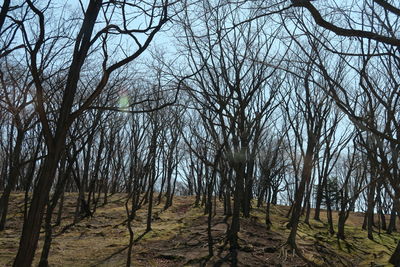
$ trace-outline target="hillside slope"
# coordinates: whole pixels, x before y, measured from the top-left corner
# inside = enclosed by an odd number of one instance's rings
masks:
[[[146,213],[146,205],[139,211],[134,222],[134,227],[136,242],[133,249],[133,266],[229,266],[225,259],[229,250],[229,245],[224,243],[227,226],[222,215],[222,207],[218,206],[217,213],[212,222],[212,233],[215,245],[214,250],[216,255],[208,260],[207,233],[207,217],[203,215],[203,208],[193,208],[194,199],[190,197],[182,197],[176,196],[172,207],[164,211],[160,210],[164,205],[157,205],[154,210],[153,230],[143,235],[145,227]],[[98,209],[93,217],[85,219],[75,225],[66,228],[72,221],[74,211],[75,195],[67,195],[66,200],[66,207],[62,225],[55,227],[53,240],[49,260],[51,266],[125,266],[127,247],[129,236],[125,222],[126,216],[124,204],[125,194],[117,194],[110,197],[108,204]],[[375,241],[367,240],[367,233],[361,230],[363,215],[355,213],[350,215],[346,229],[347,239],[341,242],[329,234],[325,223],[311,220],[311,225],[300,224],[298,238],[299,247],[307,258],[322,265],[349,266],[389,266],[387,262],[400,234],[391,235],[375,233]],[[241,231],[239,235],[241,248],[238,255],[240,266],[306,266],[305,262],[281,245],[285,242],[288,232],[285,226],[287,222],[285,215],[289,207],[279,206],[272,206],[272,227],[269,231],[263,223],[265,214],[263,209],[253,209],[251,219],[241,219]],[[10,266],[17,251],[22,220],[23,202],[23,194],[13,194],[12,199],[12,208],[6,231],[0,232],[0,266]],[[40,257],[40,249],[38,249],[35,259],[36,265]],[[41,248],[43,236],[38,246]]]

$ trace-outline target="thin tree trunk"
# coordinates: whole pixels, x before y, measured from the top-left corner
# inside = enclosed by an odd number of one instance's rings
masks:
[[[337,237],[340,239],[344,240],[345,238],[345,231],[344,231],[346,219],[346,215],[344,210],[343,207],[342,207],[339,213],[338,224],[338,228]]]
[[[315,209],[314,218],[315,220],[320,221],[320,215],[321,205],[323,197],[323,190],[324,186],[323,184],[324,180],[321,184],[321,182],[320,180],[317,187],[316,200],[316,205]]]
[[[298,225],[300,218],[302,207],[303,198],[306,187],[306,185],[311,178],[312,166],[312,160],[313,156],[311,152],[313,151],[313,145],[309,144],[307,150],[304,160],[302,173],[300,183],[295,193],[295,198],[294,203],[292,207],[292,213],[290,221],[287,227],[291,227],[291,231],[288,238],[287,242],[292,248],[296,249],[296,237],[297,233]]]
[[[268,187],[267,195],[266,212],[265,222],[267,226],[267,229],[270,230],[272,223],[270,217],[270,212],[271,196],[271,189],[272,188]]]
[[[52,208],[50,203],[48,203],[47,206],[45,221],[45,234],[44,243],[42,249],[41,258],[38,266],[41,267],[45,267],[49,266],[48,263],[48,257],[50,250],[52,238],[52,228],[51,224],[52,216]]]
[[[332,212],[331,205],[331,201],[327,199],[326,201],[327,209],[327,214],[329,229],[330,234],[333,235],[334,235],[335,231],[334,230],[333,223]]]
[[[213,250],[213,240],[211,232],[212,211],[212,199],[213,181],[214,177],[209,177],[211,178],[209,182],[208,188],[207,207],[208,212],[207,223],[207,231],[208,249],[209,255],[207,256],[211,257],[214,255]],[[214,170],[213,172],[215,172],[215,167]]]
[[[240,210],[242,198],[244,172],[243,163],[238,163],[235,169],[236,171],[236,184],[234,194],[234,201],[232,219],[231,226],[230,230],[228,234],[228,239],[230,243],[230,251],[232,260],[231,262],[232,266],[237,266],[237,250],[239,249],[238,238],[238,233],[240,230]]]
[[[374,202],[375,186],[375,182],[372,182],[369,187],[368,194],[368,203],[366,215],[367,217],[367,223],[368,239],[373,240],[374,240],[373,235],[374,215]]]
[[[148,197],[149,198],[148,202],[148,206],[147,221],[146,232],[148,232],[152,230],[151,226],[152,218],[153,199],[153,193],[154,187],[152,183],[150,186],[150,189]]]
[[[392,232],[396,230],[396,212],[393,208],[390,215],[389,224],[386,231],[387,234],[391,234]]]
[[[131,214],[128,205],[128,203],[131,197],[132,197],[132,192],[125,203],[125,207],[127,215],[127,226],[129,233],[129,240],[127,256],[126,267],[130,267],[131,265],[131,258],[134,240],[134,232],[132,228],[132,220],[134,220],[136,216],[136,209],[133,207],[135,206],[133,202],[132,205],[132,210]]]
[[[9,199],[11,192],[14,188],[17,182],[19,174],[19,164],[22,145],[24,139],[25,133],[23,130],[17,129],[17,135],[16,142],[12,153],[10,171],[8,182],[2,195],[0,199],[0,231],[4,230],[6,222],[7,212],[8,214]]]

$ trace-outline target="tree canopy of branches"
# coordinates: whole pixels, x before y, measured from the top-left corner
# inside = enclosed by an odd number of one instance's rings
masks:
[[[5,0],[1,6],[0,17],[0,231],[7,229],[10,201],[13,191],[24,192],[23,227],[14,266],[32,266],[42,226],[45,232],[39,266],[47,266],[55,225],[60,225],[63,218],[65,192],[77,193],[72,226],[87,217],[95,216],[98,206],[107,205],[110,194],[125,193],[126,224],[129,235],[127,266],[131,265],[135,231],[133,224],[138,210],[146,207],[146,233],[153,230],[154,207],[162,204],[165,211],[173,205],[176,194],[194,195],[194,208],[202,207],[207,218],[207,241],[209,258],[215,255],[216,243],[212,229],[220,200],[227,229],[224,246],[229,244],[229,262],[237,267],[242,218],[250,219],[255,205],[260,208],[265,204],[265,223],[270,230],[275,223],[271,215],[271,206],[280,204],[290,206],[285,227],[291,230],[281,249],[293,249],[306,263],[313,264],[300,250],[296,239],[300,222],[310,225],[310,220],[322,221],[325,211],[329,234],[343,241],[349,236],[345,227],[351,212],[360,211],[364,213],[363,229],[369,239],[376,240],[376,228],[393,234],[400,212],[400,5],[396,0],[330,1],[288,0],[260,1],[256,0],[226,1],[218,0],[186,1],[113,1],[91,0],[70,2],[30,0]],[[389,262],[400,267],[400,241]],[[167,39],[168,48],[160,44]]]

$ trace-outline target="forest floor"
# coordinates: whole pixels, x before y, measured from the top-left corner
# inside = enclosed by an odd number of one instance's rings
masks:
[[[207,218],[204,214],[204,208],[193,208],[194,198],[176,196],[172,207],[162,211],[163,204],[155,205],[153,214],[152,231],[145,233],[147,205],[143,206],[138,212],[134,221],[135,241],[132,253],[132,266],[230,266],[226,260],[230,247],[225,241],[227,225],[224,221],[222,206],[218,203],[216,216],[212,220],[212,234],[214,241],[214,257],[208,259],[207,234]],[[61,225],[54,228],[54,234],[49,259],[49,266],[125,266],[129,233],[126,225],[125,194],[113,194],[106,205],[98,208],[93,217],[87,218],[72,226],[67,227],[72,223],[76,198],[75,194],[67,194],[65,201],[66,206]],[[389,266],[387,262],[400,236],[396,233],[392,235],[374,232],[374,241],[367,239],[367,233],[361,229],[364,214],[352,213],[347,222],[345,231],[347,236],[345,242],[329,234],[325,218],[322,215],[322,222],[310,219],[310,225],[300,224],[297,239],[300,249],[307,259],[324,266]],[[268,230],[264,223],[265,214],[264,209],[253,208],[251,219],[241,219],[241,230],[239,234],[240,249],[238,253],[239,266],[306,266],[305,262],[284,247],[280,248],[285,242],[289,232],[286,228],[288,220],[285,216],[289,207],[272,205],[271,212],[272,228]],[[0,232],[0,266],[11,266],[18,248],[23,216],[23,194],[12,194],[10,213],[5,231]],[[34,266],[38,264],[44,234],[42,234],[37,251]],[[337,221],[337,214],[334,212],[334,220]]]

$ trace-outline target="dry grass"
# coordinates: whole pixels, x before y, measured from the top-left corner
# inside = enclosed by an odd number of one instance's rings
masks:
[[[202,208],[193,208],[194,197],[175,197],[173,206],[166,211],[162,211],[163,204],[154,206],[153,230],[144,235],[147,206],[140,209],[134,222],[135,237],[144,236],[134,245],[132,258],[134,266],[198,266],[202,264],[209,266],[230,266],[222,260],[228,255],[229,247],[225,241],[227,225],[223,220],[221,203],[218,203],[217,214],[213,219],[212,233],[215,243],[214,247],[215,257],[207,259],[208,252],[206,228],[207,220]],[[63,228],[72,222],[76,195],[67,193],[62,225],[54,227],[54,235],[49,260],[51,266],[125,266],[126,248],[130,237],[124,222],[126,218],[124,203],[125,194],[117,194],[110,197],[108,205],[98,208],[93,218],[88,218],[69,228],[62,234],[58,234]],[[393,235],[374,233],[375,242],[367,239],[367,233],[361,230],[363,215],[358,213],[352,213],[346,225],[346,241],[341,241],[328,233],[326,218],[322,216],[322,222],[310,219],[310,225],[300,223],[297,241],[306,258],[323,265],[353,266],[387,266],[388,259],[400,237],[397,233]],[[304,266],[304,262],[297,256],[278,248],[285,243],[289,231],[286,227],[288,206],[271,206],[272,229],[268,230],[263,223],[265,216],[264,209],[253,208],[252,219],[242,219],[240,237],[241,248],[238,257],[241,266]],[[7,229],[0,233],[0,266],[10,266],[17,251],[22,223],[23,201],[23,194],[13,194]],[[34,264],[37,265],[43,240],[42,234]],[[338,215],[334,212],[334,222]]]

